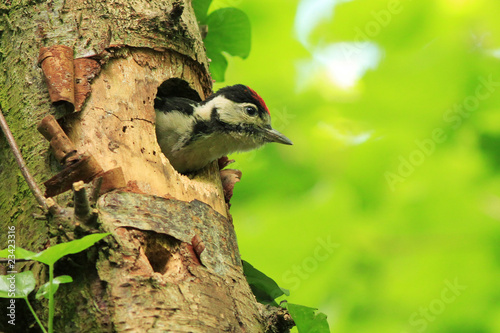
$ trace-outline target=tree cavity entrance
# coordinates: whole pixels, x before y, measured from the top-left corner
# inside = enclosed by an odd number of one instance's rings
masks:
[[[169,266],[169,262],[171,261],[173,254],[178,249],[179,245],[179,241],[172,237],[164,234],[159,234],[149,233],[145,241],[144,247],[144,252],[154,272],[165,274],[168,270]]]
[[[188,82],[178,78],[170,78],[162,83],[158,88],[157,94],[155,100],[155,108],[157,105],[157,100],[160,99],[176,97],[181,97],[189,99],[197,102],[201,102],[201,99],[198,93],[190,86]]]

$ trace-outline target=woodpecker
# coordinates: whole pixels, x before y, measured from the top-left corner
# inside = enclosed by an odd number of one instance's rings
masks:
[[[188,173],[199,170],[215,160],[234,152],[246,151],[258,148],[268,142],[275,142],[287,145],[292,145],[291,141],[285,136],[271,127],[271,118],[270,113],[263,99],[252,89],[244,85],[239,84],[222,88],[201,102],[181,97],[157,97],[154,104],[156,116],[156,130],[157,140],[162,152],[169,160],[172,166],[180,173]]]

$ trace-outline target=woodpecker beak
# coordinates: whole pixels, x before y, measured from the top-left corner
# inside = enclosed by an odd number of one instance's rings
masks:
[[[270,129],[265,128],[263,129],[264,135],[264,137],[270,142],[275,142],[288,145],[293,145],[292,141],[282,134],[276,130],[271,128]]]

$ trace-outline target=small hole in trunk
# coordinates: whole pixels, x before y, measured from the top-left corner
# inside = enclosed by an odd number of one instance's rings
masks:
[[[153,233],[148,233],[148,236],[145,241],[144,247],[144,251],[147,258],[154,272],[165,274],[169,268],[168,263],[172,257],[172,253],[178,248],[178,241],[172,237],[165,235],[161,235]]]

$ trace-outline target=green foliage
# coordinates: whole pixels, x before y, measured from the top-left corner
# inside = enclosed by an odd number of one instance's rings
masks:
[[[207,17],[206,22],[209,28],[209,32],[204,41],[205,44],[210,51],[226,52],[233,56],[238,56],[244,59],[249,56],[250,48],[250,22],[247,15],[242,11],[236,8],[229,7],[216,10]]]
[[[60,284],[69,283],[73,282],[73,280],[71,276],[65,275],[55,277],[52,281],[52,284],[50,281],[46,283],[40,287],[36,294],[36,299],[40,299],[40,298],[44,297],[48,300],[50,296],[52,296],[56,293],[58,289]]]
[[[94,234],[88,235],[80,239],[75,240],[65,243],[58,244],[50,247],[43,251],[36,254],[32,256],[27,257],[24,259],[32,259],[43,263],[49,265],[53,265],[57,261],[63,257],[70,254],[74,254],[82,251],[88,248],[100,240],[110,234],[108,233],[102,233],[98,234]]]
[[[58,244],[38,253],[23,249],[19,247],[15,247],[15,249],[5,249],[0,251],[0,257],[11,258],[12,254],[17,259],[30,259],[49,265],[49,281],[40,287],[36,295],[37,300],[45,296],[49,301],[49,307],[48,330],[46,330],[28,301],[28,295],[34,290],[36,282],[32,271],[27,271],[8,275],[0,276],[0,298],[24,298],[27,304],[43,332],[53,333],[53,322],[55,310],[54,305],[54,295],[58,289],[59,285],[63,283],[69,283],[73,281],[71,277],[66,275],[54,277],[54,265],[58,260],[67,255],[80,252],[90,247],[100,240],[110,234],[108,233],[102,233],[88,235],[80,239],[74,240],[66,243]],[[13,292],[11,281],[14,281],[15,291]]]
[[[47,332],[28,300],[28,295],[34,290],[36,283],[34,276],[32,271],[27,271],[23,272],[6,275],[0,276],[0,298],[7,298],[11,299],[16,298],[20,298],[24,299],[28,307],[32,313],[39,326],[44,333],[48,333]]]
[[[5,249],[0,251],[0,257],[4,258],[8,258],[10,254],[11,255],[14,255],[16,259],[26,259],[36,255],[36,253],[19,247],[15,247],[14,251],[10,248]]]
[[[212,0],[192,0],[192,5],[195,15],[197,19],[200,23],[204,23],[206,20],[208,13],[209,8],[212,2]]]
[[[498,299],[500,268],[500,64],[500,2],[493,0],[469,1],[440,0],[398,1],[374,0],[354,1],[220,1],[220,7],[236,2],[252,21],[252,53],[246,60],[231,59],[224,84],[216,84],[215,88],[238,83],[248,84],[262,96],[270,110],[274,127],[292,140],[295,145],[288,147],[270,144],[257,151],[229,156],[237,162],[230,167],[242,170],[244,176],[235,188],[231,209],[240,250],[245,259],[289,289],[295,303],[317,307],[327,315],[333,333],[369,332],[500,332],[500,303]],[[347,68],[368,52],[359,42],[372,43],[380,52],[375,66],[358,76],[350,87],[340,87],[331,74],[347,77]],[[319,57],[321,48],[341,42],[355,42],[353,49],[344,48],[344,66],[334,67],[339,58]],[[322,10],[324,17],[312,16],[310,30],[298,26],[308,11],[328,2],[337,6]],[[447,282],[453,281],[468,287],[458,296],[448,293]],[[320,245],[329,238],[339,246],[328,252]],[[386,176],[388,172],[400,176],[392,187]],[[450,304],[441,299],[442,294],[455,297]]]
[[[317,309],[295,304],[290,303],[286,303],[286,307],[293,319],[296,324],[299,333],[329,333],[330,331],[329,326],[327,320],[327,316],[323,313],[315,313]]]
[[[250,52],[251,42],[251,28],[248,16],[238,8],[230,7],[218,9],[208,14],[208,10],[212,1],[210,0],[193,0],[193,6],[195,13],[200,25],[207,27],[207,34],[204,40],[208,58],[211,59],[210,70],[212,76],[216,81],[221,82],[225,80],[225,74],[228,64],[226,57],[223,55],[226,53],[232,56],[237,56],[243,59],[247,58]]]
[[[25,298],[34,290],[36,283],[34,276],[32,271],[26,271],[24,272],[16,273],[9,275],[0,275],[0,298]],[[14,282],[15,289],[11,289],[11,286]]]
[[[243,270],[247,281],[250,286],[252,291],[256,297],[257,301],[263,304],[272,304],[275,306],[277,306],[275,299],[283,295],[289,296],[290,294],[288,290],[279,287],[275,281],[260,271],[256,269],[250,264],[242,259]]]
[[[38,253],[33,252],[16,246],[14,254],[16,259],[24,259],[35,260],[48,265],[52,265],[61,258],[67,255],[80,252],[88,248],[109,234],[110,233],[101,233],[95,234],[88,235],[82,238],[65,243],[58,244]],[[9,249],[0,250],[0,257],[6,258],[13,253]]]
[[[275,300],[282,295],[291,296],[287,289],[280,288],[276,282],[265,274],[255,268],[247,262],[242,259],[243,268],[246,279],[250,286],[252,291],[256,297],[257,301],[265,305],[270,304],[277,307],[278,305]],[[299,333],[326,333],[330,332],[326,314],[321,313],[315,314],[316,309],[300,305],[288,303],[289,302],[284,301],[288,310],[298,329]]]

